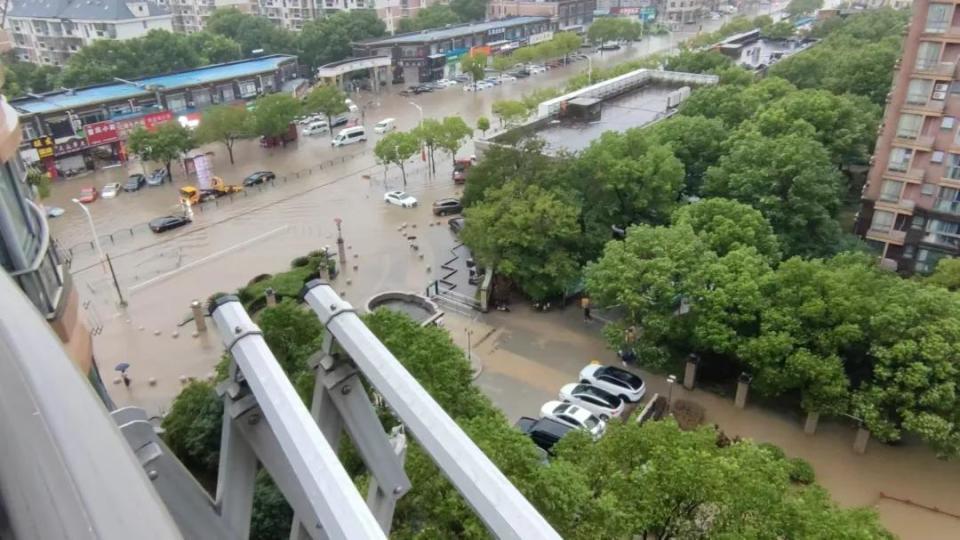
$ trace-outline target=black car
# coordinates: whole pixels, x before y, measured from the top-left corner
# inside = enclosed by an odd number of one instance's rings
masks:
[[[146,177],[142,174],[137,173],[129,176],[122,189],[127,192],[137,191],[146,184]]]
[[[550,453],[553,446],[569,432],[574,429],[573,427],[547,418],[540,419],[536,419],[529,417],[521,417],[518,421],[516,425],[524,434],[530,437],[537,446]]]
[[[453,218],[448,221],[449,228],[456,234],[460,234],[458,233],[464,228],[465,224],[465,218],[461,217],[456,217],[458,218]]]
[[[525,78],[530,76],[530,72],[525,69],[520,69],[508,72],[508,74],[516,78]]]
[[[243,185],[249,187],[249,186],[258,185],[268,181],[272,181],[276,178],[274,173],[271,171],[259,171],[250,175],[243,180]]]
[[[342,125],[346,125],[349,121],[349,117],[345,115],[341,115],[332,119],[332,123],[331,127],[337,127]]]
[[[450,214],[456,214],[462,212],[463,208],[459,199],[453,198],[443,198],[445,199],[440,199],[434,202],[432,207],[434,215],[443,216]]]
[[[177,228],[189,224],[190,220],[183,216],[178,216],[170,215],[150,220],[149,225],[150,229],[155,233],[161,233],[168,230]]]

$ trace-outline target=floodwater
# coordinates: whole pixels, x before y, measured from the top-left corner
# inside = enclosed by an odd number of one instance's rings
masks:
[[[418,322],[422,322],[431,317],[432,313],[428,309],[421,305],[402,300],[387,300],[380,303],[375,307],[381,307],[407,315],[412,319]]]

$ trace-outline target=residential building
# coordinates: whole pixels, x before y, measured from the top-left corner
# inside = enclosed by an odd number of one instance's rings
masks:
[[[128,133],[139,125],[149,129],[163,122],[176,120],[187,125],[197,125],[204,108],[213,104],[242,104],[265,94],[283,91],[293,92],[305,82],[299,75],[297,57],[288,55],[270,55],[262,57],[208,66],[185,71],[75,89],[66,89],[14,99],[9,103],[20,113],[23,144],[21,156],[28,163],[40,162],[45,170],[55,177],[63,173],[93,169],[102,164],[112,164],[126,159],[125,142]]]
[[[660,20],[665,23],[674,25],[691,24],[699,22],[717,3],[713,0],[661,0],[659,7]]]
[[[385,23],[387,33],[394,33],[398,24],[400,19],[415,17],[419,10],[433,4],[438,3],[438,0],[368,0],[367,4],[376,10],[378,18]],[[350,2],[357,3],[362,3],[362,0],[316,0],[320,2],[346,5]],[[332,6],[326,9],[334,9]]]
[[[143,36],[152,29],[173,30],[173,16],[168,7],[153,0],[124,1],[120,0],[11,0],[6,17],[5,29],[12,35],[16,57],[20,60],[37,64],[62,65],[82,47],[100,39],[125,40]]]
[[[597,5],[597,0],[553,0],[549,1],[537,0],[490,0],[487,6],[487,20],[503,19],[508,17],[533,16],[549,17],[559,31],[581,31],[592,22]]]
[[[459,69],[459,57],[474,52],[481,52],[489,56],[550,38],[555,26],[548,17],[517,17],[502,20],[458,25],[445,28],[372,39],[354,43],[354,57],[388,56],[392,58],[393,83],[408,83],[427,82],[455,76]]]
[[[205,29],[207,19],[215,10],[232,8],[248,14],[258,14],[258,0],[157,0],[168,5],[173,15],[173,27],[175,31],[189,33],[200,31]]]
[[[931,272],[939,258],[960,254],[960,123],[960,79],[957,68],[960,57],[960,10],[954,2],[914,0],[913,13],[901,56],[896,65],[893,85],[863,194],[863,202],[856,229],[881,256],[884,264],[905,274]]]

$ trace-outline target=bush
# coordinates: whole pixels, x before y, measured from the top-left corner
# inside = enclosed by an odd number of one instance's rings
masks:
[[[310,264],[310,258],[306,256],[302,256],[294,259],[291,263],[291,268],[297,268],[304,267]]]
[[[766,450],[773,457],[778,460],[782,460],[786,459],[786,455],[781,448],[771,443],[759,443],[757,446],[762,449]]]
[[[248,285],[252,285],[266,280],[271,279],[272,275],[270,274],[260,274],[252,278],[248,283]]]
[[[806,485],[811,484],[815,481],[815,473],[813,467],[806,461],[800,458],[792,458],[788,460],[789,473],[790,481]]]
[[[229,293],[223,292],[216,292],[210,296],[207,300],[206,304],[206,308],[208,313],[212,311],[214,306],[215,306],[218,299],[229,295]]]

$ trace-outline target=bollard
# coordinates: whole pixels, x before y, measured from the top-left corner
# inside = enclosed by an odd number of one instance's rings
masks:
[[[201,301],[196,299],[191,302],[191,308],[196,327],[197,332],[206,332],[206,324]]]
[[[272,288],[266,288],[265,292],[267,307],[271,307],[276,306],[277,303],[275,290]]]
[[[853,447],[854,451],[859,454],[864,454],[866,450],[870,437],[870,431],[861,425],[858,429],[856,435]]]
[[[735,398],[735,406],[742,410],[745,406],[752,377],[746,373],[742,373],[738,379],[737,388]]]
[[[818,412],[809,411],[807,415],[804,426],[804,432],[808,435],[814,435],[816,431],[818,424],[819,416]]]
[[[685,369],[683,384],[684,388],[691,391],[695,386],[697,370],[700,360],[698,355],[691,353],[688,357]]]

